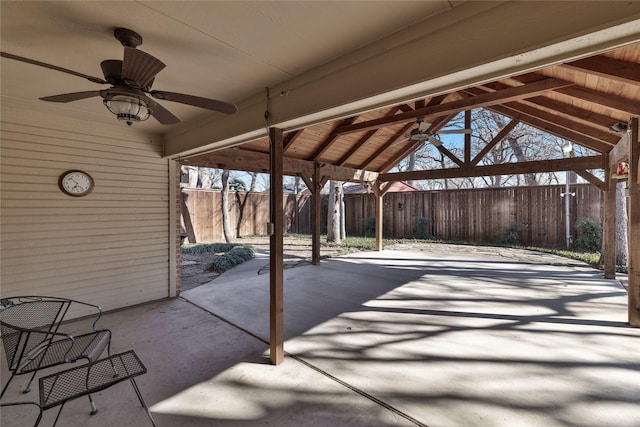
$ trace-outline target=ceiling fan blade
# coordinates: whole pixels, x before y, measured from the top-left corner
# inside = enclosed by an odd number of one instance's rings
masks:
[[[237,111],[237,107],[233,104],[222,101],[212,99],[177,93],[161,91],[152,91],[150,93],[154,98],[164,100],[190,105],[226,114],[235,114]]]
[[[125,46],[121,77],[123,81],[135,88],[148,89],[150,85],[158,72],[165,68],[165,64],[151,55],[137,49]]]
[[[51,96],[44,97],[38,98],[44,101],[53,102],[66,103],[93,97],[100,96],[100,91],[85,91],[79,92],[69,93]]]
[[[446,129],[444,130],[440,130],[436,133],[441,134],[471,134],[473,130],[469,129]]]
[[[430,135],[426,135],[428,140],[435,146],[438,147],[442,145],[442,141],[435,137]]]
[[[53,70],[62,72],[79,77],[86,79],[94,83],[103,84],[107,84],[107,82],[100,78],[88,75],[71,70],[60,67],[50,64],[27,58],[11,54],[4,52],[0,52],[0,56],[5,58],[14,60],[46,68]]]
[[[178,118],[162,106],[156,103],[151,110],[151,115],[160,123],[164,125],[170,125],[177,124],[181,122],[179,118]]]

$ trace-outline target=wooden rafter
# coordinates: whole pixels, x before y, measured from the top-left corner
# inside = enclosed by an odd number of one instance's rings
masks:
[[[347,124],[339,126],[335,129],[334,134],[344,134],[357,132],[382,127],[394,123],[400,123],[414,120],[420,116],[427,120],[447,114],[456,113],[473,108],[486,107],[529,97],[536,96],[542,93],[567,87],[573,85],[573,83],[554,78],[547,78],[532,83],[471,97],[433,106],[429,106],[409,112],[397,114],[392,117],[385,117],[355,124]]]
[[[594,175],[590,172],[584,169],[578,169],[573,171],[575,171],[575,172],[587,181],[592,184],[599,188],[602,191],[606,191],[607,185],[606,183],[599,178]]]
[[[584,108],[583,108],[567,103],[555,100],[543,95],[541,96],[533,97],[520,101],[524,104],[531,104],[534,106],[542,107],[555,112],[559,112],[578,120],[597,126],[603,127],[606,131],[617,121],[607,116]]]
[[[640,85],[640,73],[638,70],[638,64],[602,55],[598,55],[564,64],[560,66],[576,69],[622,82],[626,84],[631,84]]]
[[[340,166],[344,165],[349,159],[352,156],[358,151],[377,133],[379,129],[371,129],[366,132],[345,154],[342,158],[340,158],[336,164]],[[412,111],[411,107],[405,104],[403,104],[397,108],[392,109],[386,116],[393,116],[399,108],[402,111]]]
[[[317,160],[329,149],[339,136],[339,134],[333,130],[321,143],[319,147],[313,154],[311,157],[312,160]],[[339,127],[352,124],[357,118],[357,116],[352,116],[341,121],[336,127],[337,130]]]
[[[520,121],[518,117],[511,120],[482,150],[471,160],[470,165],[477,165],[480,161],[483,158],[501,141],[511,132]]]
[[[553,123],[542,120],[534,116],[524,115],[520,112],[504,106],[493,106],[488,109],[509,117],[519,117],[522,122],[577,144],[601,153],[607,152],[612,149],[613,145],[608,144],[589,136],[583,135],[557,125]]]
[[[540,109],[522,102],[514,101],[502,104],[511,109],[522,113],[523,115],[537,118],[543,121],[551,123],[568,130],[594,138],[612,146],[616,143],[617,139],[616,135],[609,130],[596,127],[565,118]],[[469,89],[468,92],[476,95],[493,90],[479,85],[478,87]]]
[[[570,170],[575,170],[596,169],[603,168],[605,161],[602,155],[596,156],[589,156],[564,159],[558,159],[512,163],[493,165],[443,169],[420,171],[406,172],[386,173],[380,174],[378,178],[381,182],[392,181],[421,180],[430,179],[463,178],[486,176],[508,175],[547,172],[556,172]]]
[[[197,156],[197,159],[185,158],[180,161],[185,165],[201,165],[205,164],[209,167],[218,167],[222,164],[227,169],[261,173],[268,172],[270,166],[268,153],[245,150],[240,148],[231,148]],[[376,180],[378,173],[369,171],[321,163],[322,174],[334,180],[359,182]],[[284,156],[282,169],[284,175],[293,176],[312,176],[315,170],[315,162]]]
[[[283,148],[283,152],[287,153],[286,152],[293,144],[296,140],[302,133],[304,129],[300,129],[295,131],[290,132],[284,136]]]

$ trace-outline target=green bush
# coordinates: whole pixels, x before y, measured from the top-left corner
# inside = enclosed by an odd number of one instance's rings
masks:
[[[375,237],[376,229],[376,218],[374,217],[369,217],[365,219],[364,224],[364,235],[367,237]]]
[[[519,238],[518,234],[521,228],[521,225],[517,223],[510,223],[503,231],[500,243],[506,245],[519,245]]]
[[[414,233],[413,237],[417,239],[434,239],[434,236],[430,233],[431,227],[432,222],[433,222],[431,218],[423,217],[415,217],[414,222]]]
[[[206,253],[215,253],[228,252],[237,245],[230,243],[219,243],[203,244],[195,243],[193,244],[186,244],[181,246],[181,253],[186,254],[192,254],[196,255]]]
[[[207,271],[221,273],[228,270],[233,267],[251,259],[254,257],[254,251],[252,247],[248,246],[234,246],[227,252],[223,254],[215,255],[212,261],[206,267]]]
[[[601,247],[602,230],[599,222],[591,218],[585,218],[575,224],[574,227],[577,232],[577,237],[574,243],[574,247],[577,249],[589,252],[595,252],[600,251]]]

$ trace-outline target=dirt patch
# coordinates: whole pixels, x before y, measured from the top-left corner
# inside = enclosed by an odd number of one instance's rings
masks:
[[[181,290],[185,291],[210,282],[220,275],[219,273],[211,272],[206,270],[207,265],[211,263],[215,254],[209,253],[203,254],[181,254]],[[311,238],[285,236],[283,244],[284,262],[285,269],[307,264],[309,263],[312,255],[312,245]],[[268,236],[253,236],[236,239],[233,243],[253,247],[256,252],[264,254],[269,252],[270,241]],[[337,247],[321,246],[321,256],[331,256],[339,254],[342,248]],[[269,272],[268,262],[265,258],[265,266],[259,269],[256,274],[265,274]]]

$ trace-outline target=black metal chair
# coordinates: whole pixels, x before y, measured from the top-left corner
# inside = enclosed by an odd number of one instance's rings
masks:
[[[22,374],[33,373],[23,393],[28,393],[32,382],[39,370],[66,363],[72,363],[84,358],[90,362],[96,361],[105,350],[110,354],[111,330],[97,330],[96,325],[102,314],[102,310],[98,306],[70,299],[42,296],[20,296],[0,299],[0,332],[11,376],[3,388],[0,397],[4,395],[13,377]],[[60,332],[59,329],[72,304],[93,312],[87,317],[91,322],[91,332],[74,335]]]
[[[37,416],[36,420],[34,424],[34,427],[38,426],[42,418],[43,414],[43,409],[37,402],[24,401],[22,402],[0,403],[0,407],[4,408],[18,406],[23,406],[28,405],[35,406],[37,409]]]

